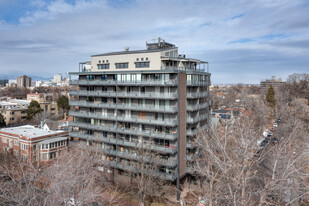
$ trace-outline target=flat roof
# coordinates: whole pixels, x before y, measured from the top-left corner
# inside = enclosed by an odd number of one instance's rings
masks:
[[[1,101],[0,104],[0,106],[17,106],[17,103],[8,102],[4,101]]]
[[[11,102],[21,104],[30,104],[31,101],[24,100],[14,99],[10,99],[9,102]]]
[[[159,52],[167,50],[171,50],[178,49],[178,47],[169,47],[171,48],[166,48],[154,49],[146,50],[148,49],[140,50],[134,50],[113,52],[105,53],[101,54],[91,55],[91,57],[99,56],[103,56],[118,55],[127,54],[144,53],[148,53]]]
[[[0,132],[4,132],[13,134],[15,135],[24,136],[30,139],[39,137],[49,135],[53,135],[58,134],[63,132],[65,131],[50,131],[38,128],[33,127],[35,126],[29,125],[25,125],[23,126],[22,126],[6,128],[1,129]]]

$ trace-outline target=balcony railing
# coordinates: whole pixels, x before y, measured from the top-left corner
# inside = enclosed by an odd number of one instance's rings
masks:
[[[169,167],[174,167],[177,165],[177,161],[176,158],[163,159],[155,157],[151,158],[151,157],[145,155],[144,157],[140,156],[136,153],[132,153],[124,152],[117,150],[103,149],[104,153],[105,153],[109,155],[120,157],[133,160],[140,161],[142,160],[148,163],[149,162],[154,162],[155,164],[168,166]]]
[[[150,142],[146,142],[143,144],[136,142],[118,139],[113,138],[101,137],[97,137],[93,135],[78,133],[80,132],[71,132],[69,135],[72,137],[80,138],[80,139],[97,141],[102,142],[124,146],[132,147],[137,148],[141,148],[142,146],[146,149],[151,149],[149,150],[156,151],[171,154],[175,154],[177,151],[177,147],[175,146],[167,147],[159,145],[155,145],[155,144]]]
[[[145,111],[151,111],[169,113],[176,113],[177,111],[177,106],[158,106],[138,105],[121,104],[109,103],[101,103],[82,101],[70,101],[70,106],[78,106],[96,108],[101,108],[120,109],[126,110]]]
[[[200,115],[198,116],[193,118],[191,117],[187,117],[187,123],[194,123],[207,119],[208,115],[206,114],[202,114],[204,115]]]
[[[187,98],[189,99],[198,98],[207,97],[208,96],[208,92],[200,92],[202,93],[198,92],[193,92],[191,93],[187,93]]]
[[[187,130],[187,135],[190,136],[196,135],[197,133],[201,131],[205,131],[207,129],[207,125],[202,126],[201,128],[199,128],[192,130]]]
[[[187,86],[206,86],[208,83],[205,81],[198,81],[190,80],[192,81],[188,80],[187,81]]]
[[[105,161],[104,160],[103,165],[119,169],[136,173],[141,173],[140,166],[132,165],[126,163],[122,163],[115,161]],[[177,177],[176,172],[171,174],[155,171],[153,171],[145,169],[144,168],[143,172],[148,175],[151,175],[159,177],[167,180],[174,181],[176,178]]]
[[[176,133],[177,132],[168,134],[160,132],[140,130],[136,128],[134,129],[130,129],[115,127],[117,126],[111,127],[100,125],[95,125],[87,123],[77,122],[71,122],[70,121],[69,126],[81,127],[80,128],[90,129],[102,131],[111,132],[123,134],[127,134],[134,135],[142,136],[155,137],[161,139],[174,140],[177,138]]]
[[[163,85],[170,86],[176,86],[178,82],[177,80],[155,80],[149,79],[151,80],[135,81],[125,81],[107,80],[71,80],[70,83],[72,85],[130,85],[134,86],[138,85],[153,86],[165,86]]]
[[[186,155],[186,160],[190,161],[194,161],[199,155],[199,153],[194,153],[194,155]]]
[[[172,126],[177,126],[177,119],[169,120],[159,120],[143,119],[131,117],[122,116],[102,115],[102,113],[80,112],[82,111],[69,111],[69,115],[77,117],[81,117],[92,118],[108,120],[115,121],[129,122],[140,123],[156,125],[169,126],[174,127]]]
[[[146,92],[148,93],[133,92],[127,93],[129,92],[116,92],[92,91],[84,91],[81,90],[77,91],[70,91],[70,95],[85,96],[90,96],[107,97],[111,97],[138,98],[160,99],[177,99],[178,96],[176,92],[174,93],[156,93]]]
[[[204,109],[208,107],[208,103],[202,103],[204,104],[189,105],[187,103],[187,111],[194,111]]]
[[[161,66],[161,70],[176,71],[195,71],[202,72],[206,72],[205,69],[198,69],[193,67],[189,68],[191,67],[183,67],[167,66]]]

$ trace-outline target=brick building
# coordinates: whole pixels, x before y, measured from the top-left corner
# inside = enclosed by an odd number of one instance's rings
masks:
[[[20,157],[25,160],[36,161],[44,162],[58,157],[61,151],[66,149],[68,145],[68,132],[62,131],[49,131],[42,129],[36,128],[30,125],[23,126],[0,129],[0,152],[7,152]]]

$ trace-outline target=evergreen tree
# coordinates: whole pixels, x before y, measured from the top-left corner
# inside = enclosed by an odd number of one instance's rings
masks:
[[[68,98],[66,96],[62,96],[58,99],[57,104],[57,106],[60,111],[60,108],[63,112],[67,113],[69,110],[70,109],[69,102]]]
[[[33,102],[32,100],[27,110],[27,119],[32,119],[36,114],[41,112],[42,110],[39,103],[38,102],[33,100]]]
[[[6,123],[2,114],[0,112],[0,127],[6,127]]]
[[[276,105],[275,93],[274,89],[272,85],[271,84],[266,95],[266,100],[268,103],[270,107],[274,109]]]

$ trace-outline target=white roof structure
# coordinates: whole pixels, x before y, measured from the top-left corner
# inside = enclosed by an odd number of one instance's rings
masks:
[[[34,126],[30,125],[25,125],[23,126],[14,127],[8,128],[4,128],[0,130],[0,131],[9,133],[21,136],[24,136],[30,139],[39,137],[49,135],[53,135],[58,134],[63,132],[65,131],[48,131],[43,129],[35,128]]]

